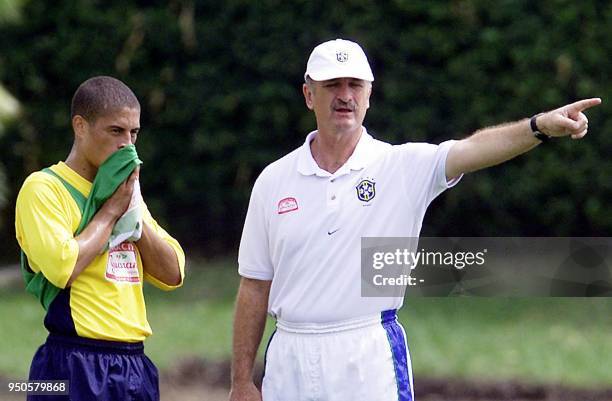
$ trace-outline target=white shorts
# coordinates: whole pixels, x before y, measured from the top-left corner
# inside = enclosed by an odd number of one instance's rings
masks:
[[[262,387],[263,401],[414,401],[411,362],[404,329],[399,323],[394,310],[383,312],[379,315],[331,324],[299,324],[277,321],[277,329],[270,339],[266,352],[264,377]]]

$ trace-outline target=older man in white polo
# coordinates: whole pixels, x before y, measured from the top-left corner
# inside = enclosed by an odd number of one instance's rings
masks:
[[[373,138],[362,124],[367,111],[374,78],[366,55],[357,43],[338,39],[319,44],[312,52],[307,64],[303,89],[306,106],[315,113],[317,129],[308,134],[302,146],[266,167],[254,185],[240,245],[239,272],[242,277],[236,306],[231,400],[291,401],[314,400],[345,401],[408,401],[414,399],[412,372],[405,332],[397,320],[396,312],[403,304],[403,296],[365,297],[361,296],[360,245],[362,237],[418,237],[427,207],[435,197],[458,182],[463,174],[503,162],[529,150],[553,137],[570,136],[576,140],[586,135],[587,119],[582,110],[600,103],[599,99],[583,100],[531,118],[484,129],[460,141],[449,140],[440,144],[410,143],[395,146]],[[276,319],[277,329],[268,342],[262,392],[253,383],[253,364],[265,325],[266,312]]]

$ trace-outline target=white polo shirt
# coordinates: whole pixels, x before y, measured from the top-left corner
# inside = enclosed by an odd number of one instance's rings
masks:
[[[371,315],[390,309],[399,309],[403,303],[403,297],[361,297],[361,237],[418,237],[427,207],[433,199],[446,189],[456,184],[460,178],[447,182],[445,174],[446,157],[454,141],[448,141],[438,145],[419,143],[392,145],[373,138],[364,130],[352,155],[340,169],[332,174],[318,167],[311,153],[310,144],[318,132],[314,131],[307,136],[304,145],[266,167],[255,182],[252,192],[239,250],[239,274],[244,277],[262,280],[272,280],[268,308],[270,315],[287,322],[306,323],[329,323]]]

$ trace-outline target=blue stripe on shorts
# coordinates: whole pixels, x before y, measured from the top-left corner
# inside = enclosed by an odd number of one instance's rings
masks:
[[[406,343],[402,329],[397,321],[396,310],[389,310],[381,312],[381,321],[383,326],[386,331],[387,337],[390,345],[393,358],[398,394],[398,401],[412,401],[413,397],[412,390],[410,386],[410,382]]]

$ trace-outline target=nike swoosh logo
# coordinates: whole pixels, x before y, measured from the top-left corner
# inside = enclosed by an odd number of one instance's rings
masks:
[[[328,235],[331,235],[338,231],[340,228],[337,229],[332,231],[328,231]]]

